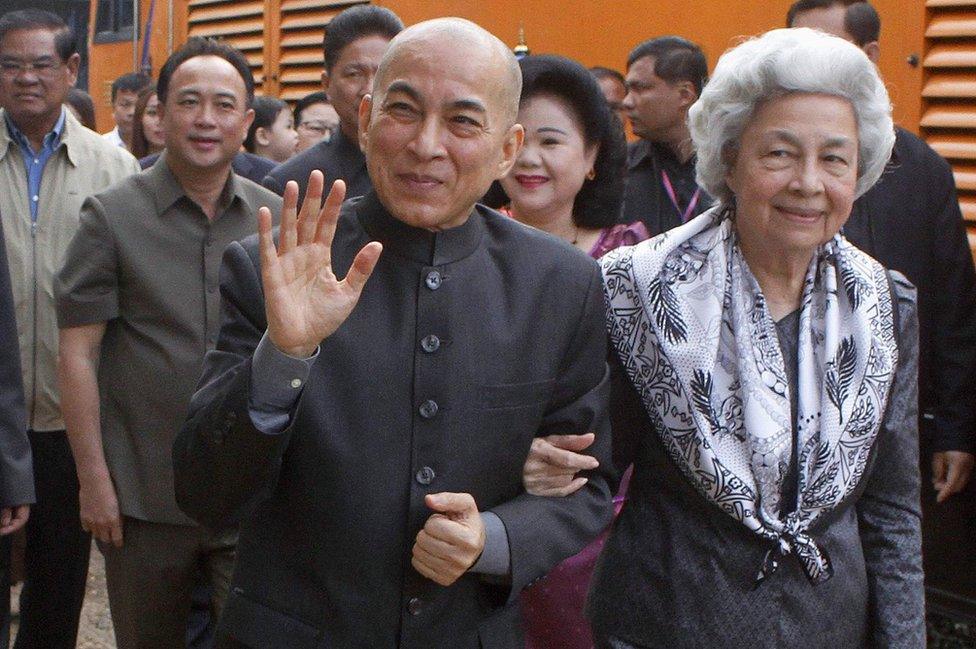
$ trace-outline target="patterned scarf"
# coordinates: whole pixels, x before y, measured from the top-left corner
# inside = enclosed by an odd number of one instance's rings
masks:
[[[757,534],[774,542],[757,575],[757,585],[777,568],[779,555],[795,554],[813,584],[828,580],[833,575],[829,558],[807,532],[814,522],[841,503],[857,486],[880,428],[897,362],[892,299],[884,267],[837,235],[816,250],[805,279],[799,316],[797,425],[793,431],[789,382],[775,327],[760,288],[740,250],[728,207],[719,206],[664,234],[636,246],[613,251],[602,259],[611,340],[671,458],[704,497]],[[793,451],[795,434],[797,451],[797,504],[780,502]]]

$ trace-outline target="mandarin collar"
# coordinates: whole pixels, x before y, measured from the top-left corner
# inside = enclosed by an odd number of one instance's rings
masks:
[[[172,172],[166,160],[166,154],[165,149],[156,161],[145,173],[152,188],[157,214],[162,215],[180,199],[185,197],[191,202],[179,180]],[[236,174],[231,170],[222,190],[219,202],[219,210],[221,214],[228,208],[235,197],[243,201],[247,200],[242,191],[241,184]]]
[[[472,254],[480,245],[486,229],[481,206],[475,205],[465,223],[456,227],[436,232],[411,226],[395,218],[383,205],[373,190],[363,196],[353,200],[358,218],[369,237],[382,243],[384,250],[425,265],[438,266],[458,261]]]

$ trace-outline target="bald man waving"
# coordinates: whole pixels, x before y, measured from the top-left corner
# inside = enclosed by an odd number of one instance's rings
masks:
[[[582,253],[475,203],[514,162],[524,131],[515,121],[521,82],[518,66],[504,44],[471,22],[443,19],[418,24],[395,37],[360,108],[360,135],[374,192],[342,204],[343,184],[338,181],[322,206],[322,176],[314,172],[300,210],[294,183],[287,189],[277,239],[267,209],[261,215],[259,236],[229,247],[222,272],[223,324],[216,351],[210,353],[186,426],[174,446],[177,499],[187,514],[210,526],[241,523],[237,567],[219,633],[224,647],[311,649],[321,647],[522,647],[517,593],[601,532],[612,514],[607,479],[610,442],[605,411],[608,393],[601,280],[597,266]],[[522,488],[521,469],[533,439],[555,432],[597,432],[590,451],[601,462],[584,487],[568,498],[530,497]]]

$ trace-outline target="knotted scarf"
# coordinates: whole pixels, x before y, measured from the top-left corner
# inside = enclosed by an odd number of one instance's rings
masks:
[[[792,421],[790,387],[775,327],[762,292],[739,247],[731,208],[718,206],[675,229],[633,247],[617,249],[602,259],[610,337],[625,369],[670,457],[704,497],[755,533],[771,541],[771,548],[758,572],[757,585],[777,568],[777,555],[795,554],[811,581],[818,584],[832,576],[830,559],[808,532],[811,526],[855,491],[880,428],[897,363],[897,349],[892,299],[885,268],[838,235],[816,249],[805,277],[799,316],[796,431]],[[781,497],[794,450],[795,435],[797,502],[784,504]]]

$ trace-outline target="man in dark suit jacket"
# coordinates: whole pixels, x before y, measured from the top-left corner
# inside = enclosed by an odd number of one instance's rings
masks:
[[[369,92],[380,60],[390,40],[403,29],[403,24],[395,14],[388,9],[369,5],[360,5],[345,10],[330,21],[324,40],[324,57],[325,69],[322,76],[323,88],[339,116],[340,122],[339,128],[328,141],[322,141],[275,167],[263,181],[264,186],[282,196],[286,183],[291,179],[299,184],[299,202],[303,199],[309,174],[314,170],[323,171],[327,188],[335,179],[344,179],[348,197],[362,196],[372,188],[364,157],[359,147],[358,132],[358,112],[362,97]]]
[[[222,273],[223,323],[216,350],[210,353],[186,425],[174,445],[177,499],[187,513],[210,526],[242,522],[233,588],[217,633],[226,647],[311,649],[315,647],[522,647],[517,598],[522,589],[597,535],[610,519],[608,397],[602,282],[595,262],[568,246],[475,203],[492,182],[510,170],[524,134],[516,118],[520,69],[502,42],[468,21],[443,19],[415,25],[393,40],[362,111],[359,131],[376,191],[340,206],[341,183],[319,213],[323,176],[314,174],[296,227],[294,184],[287,191],[278,248],[272,238],[270,212],[262,213],[259,236],[227,248]],[[522,490],[522,467],[534,437],[555,432],[597,432],[592,452],[601,462],[584,487],[568,498],[535,498]]]
[[[0,534],[3,538],[0,542],[0,647],[7,647],[9,642],[10,569],[10,534],[26,524],[30,505],[35,499],[32,459],[27,435],[25,406],[19,354],[17,327],[2,225],[0,225],[0,340],[5,342],[0,347]],[[15,515],[14,509],[22,513]]]

